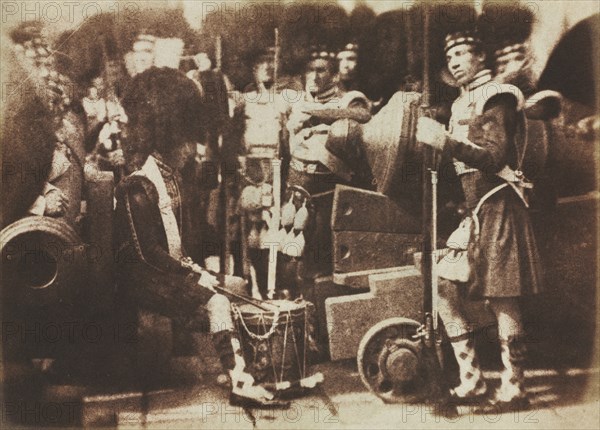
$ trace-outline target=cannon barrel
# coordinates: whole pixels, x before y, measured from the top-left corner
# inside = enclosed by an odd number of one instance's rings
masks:
[[[46,217],[33,216],[23,218],[9,225],[0,232],[2,263],[3,300],[16,306],[50,306],[75,302],[86,272],[85,249],[83,242],[72,226],[63,220]]]

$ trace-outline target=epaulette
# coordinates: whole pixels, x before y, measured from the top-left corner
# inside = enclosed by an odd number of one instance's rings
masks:
[[[517,110],[520,111],[525,107],[525,99],[523,94],[519,88],[514,85],[491,81],[483,85],[486,87],[484,96],[479,98],[476,103],[475,112],[478,116],[482,114],[487,104],[497,96],[507,94],[513,95],[517,103]]]

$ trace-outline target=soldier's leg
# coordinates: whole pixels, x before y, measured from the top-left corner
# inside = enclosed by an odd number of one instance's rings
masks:
[[[505,402],[510,402],[516,399],[526,399],[526,394],[524,383],[524,371],[523,366],[526,355],[526,347],[521,314],[517,298],[489,298],[490,306],[496,317],[498,322],[498,331],[501,350],[501,357],[504,368],[501,374],[501,385],[496,392],[494,397],[496,401]]]
[[[460,384],[450,391],[454,397],[461,398],[470,398],[484,394],[487,389],[479,364],[475,351],[473,334],[464,315],[462,300],[459,293],[457,285],[450,281],[440,278],[439,283],[439,313],[444,324],[456,358],[459,366]]]
[[[280,402],[273,400],[274,395],[259,385],[254,385],[254,378],[246,370],[246,365],[241,348],[240,342],[232,319],[230,302],[224,295],[216,294],[206,304],[210,322],[210,328],[213,338],[214,345],[220,358],[222,365],[228,372],[232,382],[232,403],[252,401],[252,405],[279,406]]]

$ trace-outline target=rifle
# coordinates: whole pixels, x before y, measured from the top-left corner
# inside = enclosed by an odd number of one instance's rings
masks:
[[[423,260],[422,268],[424,291],[425,320],[422,327],[423,359],[427,373],[428,389],[428,401],[433,402],[438,402],[442,405],[447,405],[449,400],[449,389],[443,370],[443,356],[439,326],[438,303],[437,252],[437,196],[438,170],[440,155],[435,149],[423,146],[423,200],[422,204],[423,222]],[[420,109],[420,116],[432,117],[431,106],[430,73],[429,59],[430,55],[430,4],[424,1],[423,6],[424,17],[423,85],[423,94]],[[454,409],[443,408],[444,412],[451,415],[457,414]]]

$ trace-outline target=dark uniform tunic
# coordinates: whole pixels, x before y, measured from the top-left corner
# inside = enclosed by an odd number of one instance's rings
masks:
[[[518,170],[518,159],[524,145],[517,138],[520,121],[524,120],[522,105],[522,95],[516,87],[498,84],[492,80],[490,71],[483,71],[465,88],[453,105],[450,126],[450,136],[443,150],[455,158],[456,171],[460,178],[468,209],[473,210],[484,195],[505,181],[496,175],[506,166]],[[483,203],[477,215],[480,227],[478,238],[469,244],[469,261],[472,268],[468,291],[473,298],[492,297],[512,297],[538,293],[541,289],[541,266],[527,207],[522,197],[509,185],[496,192]]]
[[[177,258],[173,255],[159,206],[159,194],[153,182],[145,176],[132,174],[124,179],[117,188],[117,204],[115,218],[115,237],[117,249],[117,275],[120,292],[129,300],[142,308],[185,322],[204,315],[198,313],[199,307],[206,304],[215,293],[197,284],[201,276],[182,264],[181,259],[186,253],[181,248],[181,258]],[[182,197],[177,175],[171,168],[161,161],[160,155],[153,153],[154,158],[164,181],[175,217],[180,239],[185,233],[182,229]],[[230,285],[232,290],[243,291],[243,285]]]

